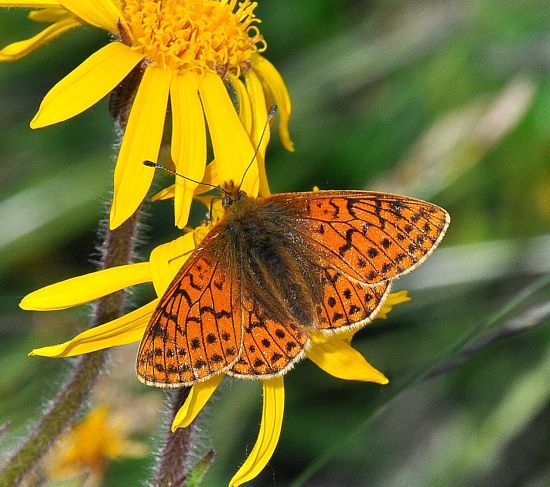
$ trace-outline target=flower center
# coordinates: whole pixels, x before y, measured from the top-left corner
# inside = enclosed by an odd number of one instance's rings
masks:
[[[149,62],[168,67],[180,73],[191,71],[201,74],[207,70],[215,72],[223,76],[229,72],[238,76],[249,67],[250,58],[253,53],[265,50],[265,41],[254,24],[260,22],[253,13],[257,3],[243,0],[121,0],[125,23],[121,23],[121,39],[134,49],[145,55]]]

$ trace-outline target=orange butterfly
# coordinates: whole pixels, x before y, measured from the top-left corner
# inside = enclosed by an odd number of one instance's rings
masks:
[[[233,376],[261,379],[283,374],[301,357],[308,346],[310,331],[339,331],[364,325],[373,319],[389,292],[392,280],[411,271],[423,262],[439,244],[450,222],[448,213],[436,205],[407,197],[368,191],[327,191],[278,194],[263,198],[251,198],[230,182],[223,195],[224,217],[207,235],[182,267],[160,300],[141,341],[137,361],[137,375],[144,383],[161,387],[189,386],[223,372]]]

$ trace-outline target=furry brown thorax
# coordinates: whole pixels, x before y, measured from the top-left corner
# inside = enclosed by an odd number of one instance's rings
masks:
[[[252,300],[256,305],[257,310],[263,309],[264,316],[274,321],[287,322],[290,315],[294,324],[310,327],[315,325],[317,320],[314,303],[322,298],[321,270],[315,255],[308,253],[306,247],[302,242],[296,227],[296,218],[300,217],[289,207],[267,198],[251,198],[230,182],[224,189],[222,204],[225,209],[225,215],[211,233],[218,235],[216,253],[223,261],[226,268],[235,270],[238,280],[247,284],[243,298]]]

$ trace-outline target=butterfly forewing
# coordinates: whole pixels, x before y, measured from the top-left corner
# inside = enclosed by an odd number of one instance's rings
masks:
[[[296,231],[313,252],[319,252],[327,263],[352,278],[370,284],[384,282],[409,272],[422,262],[440,242],[449,223],[449,216],[445,210],[428,202],[390,194],[364,191],[321,191],[310,193],[282,194],[269,197],[274,201],[292,206],[295,211],[295,223]]]
[[[233,273],[218,260],[213,261],[213,253],[207,245],[202,251],[193,255],[176,276],[161,299],[150,321],[140,345],[137,361],[137,374],[145,383],[162,387],[176,387],[190,384],[207,378],[228,368],[237,360],[242,340],[242,330],[239,301],[238,280],[234,278]]]

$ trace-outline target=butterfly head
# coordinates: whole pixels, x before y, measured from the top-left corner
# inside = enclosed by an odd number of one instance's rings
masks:
[[[242,191],[233,181],[229,181],[223,185],[221,189],[223,193],[222,200],[222,206],[225,208],[232,206],[235,202],[241,200],[247,196],[246,192]]]

